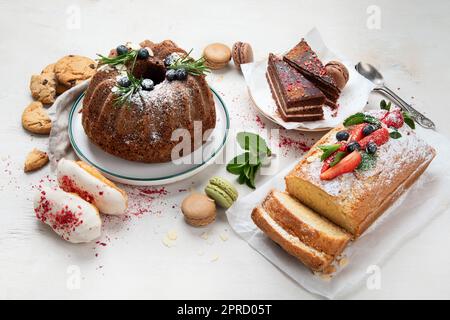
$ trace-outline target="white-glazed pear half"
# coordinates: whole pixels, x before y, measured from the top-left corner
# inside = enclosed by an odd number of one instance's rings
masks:
[[[53,188],[45,187],[36,193],[34,200],[34,208],[36,216],[39,220],[48,225],[59,235],[64,239],[72,243],[84,243],[92,241],[99,237],[101,233],[101,227],[102,223],[97,208],[77,195],[66,192],[58,188]]]
[[[126,192],[118,187],[112,182],[106,178],[95,168],[81,161],[73,161],[65,159],[61,159],[58,163],[57,174],[58,183],[63,190],[77,194],[85,200],[91,203],[97,207],[101,213],[113,215],[120,215],[125,213],[128,203],[128,198]]]

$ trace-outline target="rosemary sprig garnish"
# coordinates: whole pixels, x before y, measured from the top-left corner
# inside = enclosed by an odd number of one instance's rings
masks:
[[[205,59],[206,58],[202,57],[196,60],[191,57],[190,55],[193,49],[191,49],[187,55],[179,58],[169,66],[167,68],[175,70],[180,69],[184,69],[190,74],[196,76],[202,75],[207,73],[211,71],[209,69],[205,64]]]
[[[113,103],[117,106],[121,106],[129,102],[133,94],[137,93],[141,88],[142,79],[138,79],[134,76],[131,73],[127,72],[127,76],[130,81],[130,85],[126,87],[117,84],[117,91],[114,93],[118,96],[115,98],[115,103]]]
[[[113,57],[109,57],[98,54],[99,58],[98,60],[100,65],[104,65],[105,64],[109,65],[114,66],[122,64],[124,65],[128,63],[129,61],[133,61],[133,65],[136,60],[138,52],[138,50],[129,50],[127,53]]]

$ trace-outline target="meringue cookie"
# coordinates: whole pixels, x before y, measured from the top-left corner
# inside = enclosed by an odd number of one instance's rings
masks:
[[[57,178],[60,186],[64,191],[76,193],[82,198],[96,206],[102,214],[120,215],[125,213],[128,203],[128,198],[126,192],[119,188],[112,182],[104,177],[97,169],[81,161],[76,162],[70,160],[62,159],[58,162],[57,173]]]
[[[91,204],[74,194],[68,193],[60,189],[54,189],[45,187],[35,195],[34,202],[34,210],[37,218],[48,225],[59,235],[64,239],[72,243],[82,243],[89,242],[99,237],[101,233],[101,227],[102,223],[99,214],[98,209]]]

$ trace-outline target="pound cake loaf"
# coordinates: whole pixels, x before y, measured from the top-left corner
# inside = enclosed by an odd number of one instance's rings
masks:
[[[390,110],[379,110],[356,114],[350,117],[340,126],[332,130],[317,142],[285,179],[287,191],[301,202],[345,229],[356,237],[360,236],[426,169],[435,156],[435,150],[413,132],[414,122],[397,108]]]

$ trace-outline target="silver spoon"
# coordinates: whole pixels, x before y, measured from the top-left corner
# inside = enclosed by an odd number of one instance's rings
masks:
[[[390,89],[385,86],[383,77],[379,71],[376,68],[369,64],[360,62],[354,68],[363,76],[378,86],[374,88],[374,91],[378,91],[383,93],[396,102],[403,110],[407,111],[416,122],[423,127],[429,129],[435,129],[435,125],[432,120],[431,120],[418,111],[406,102]]]

